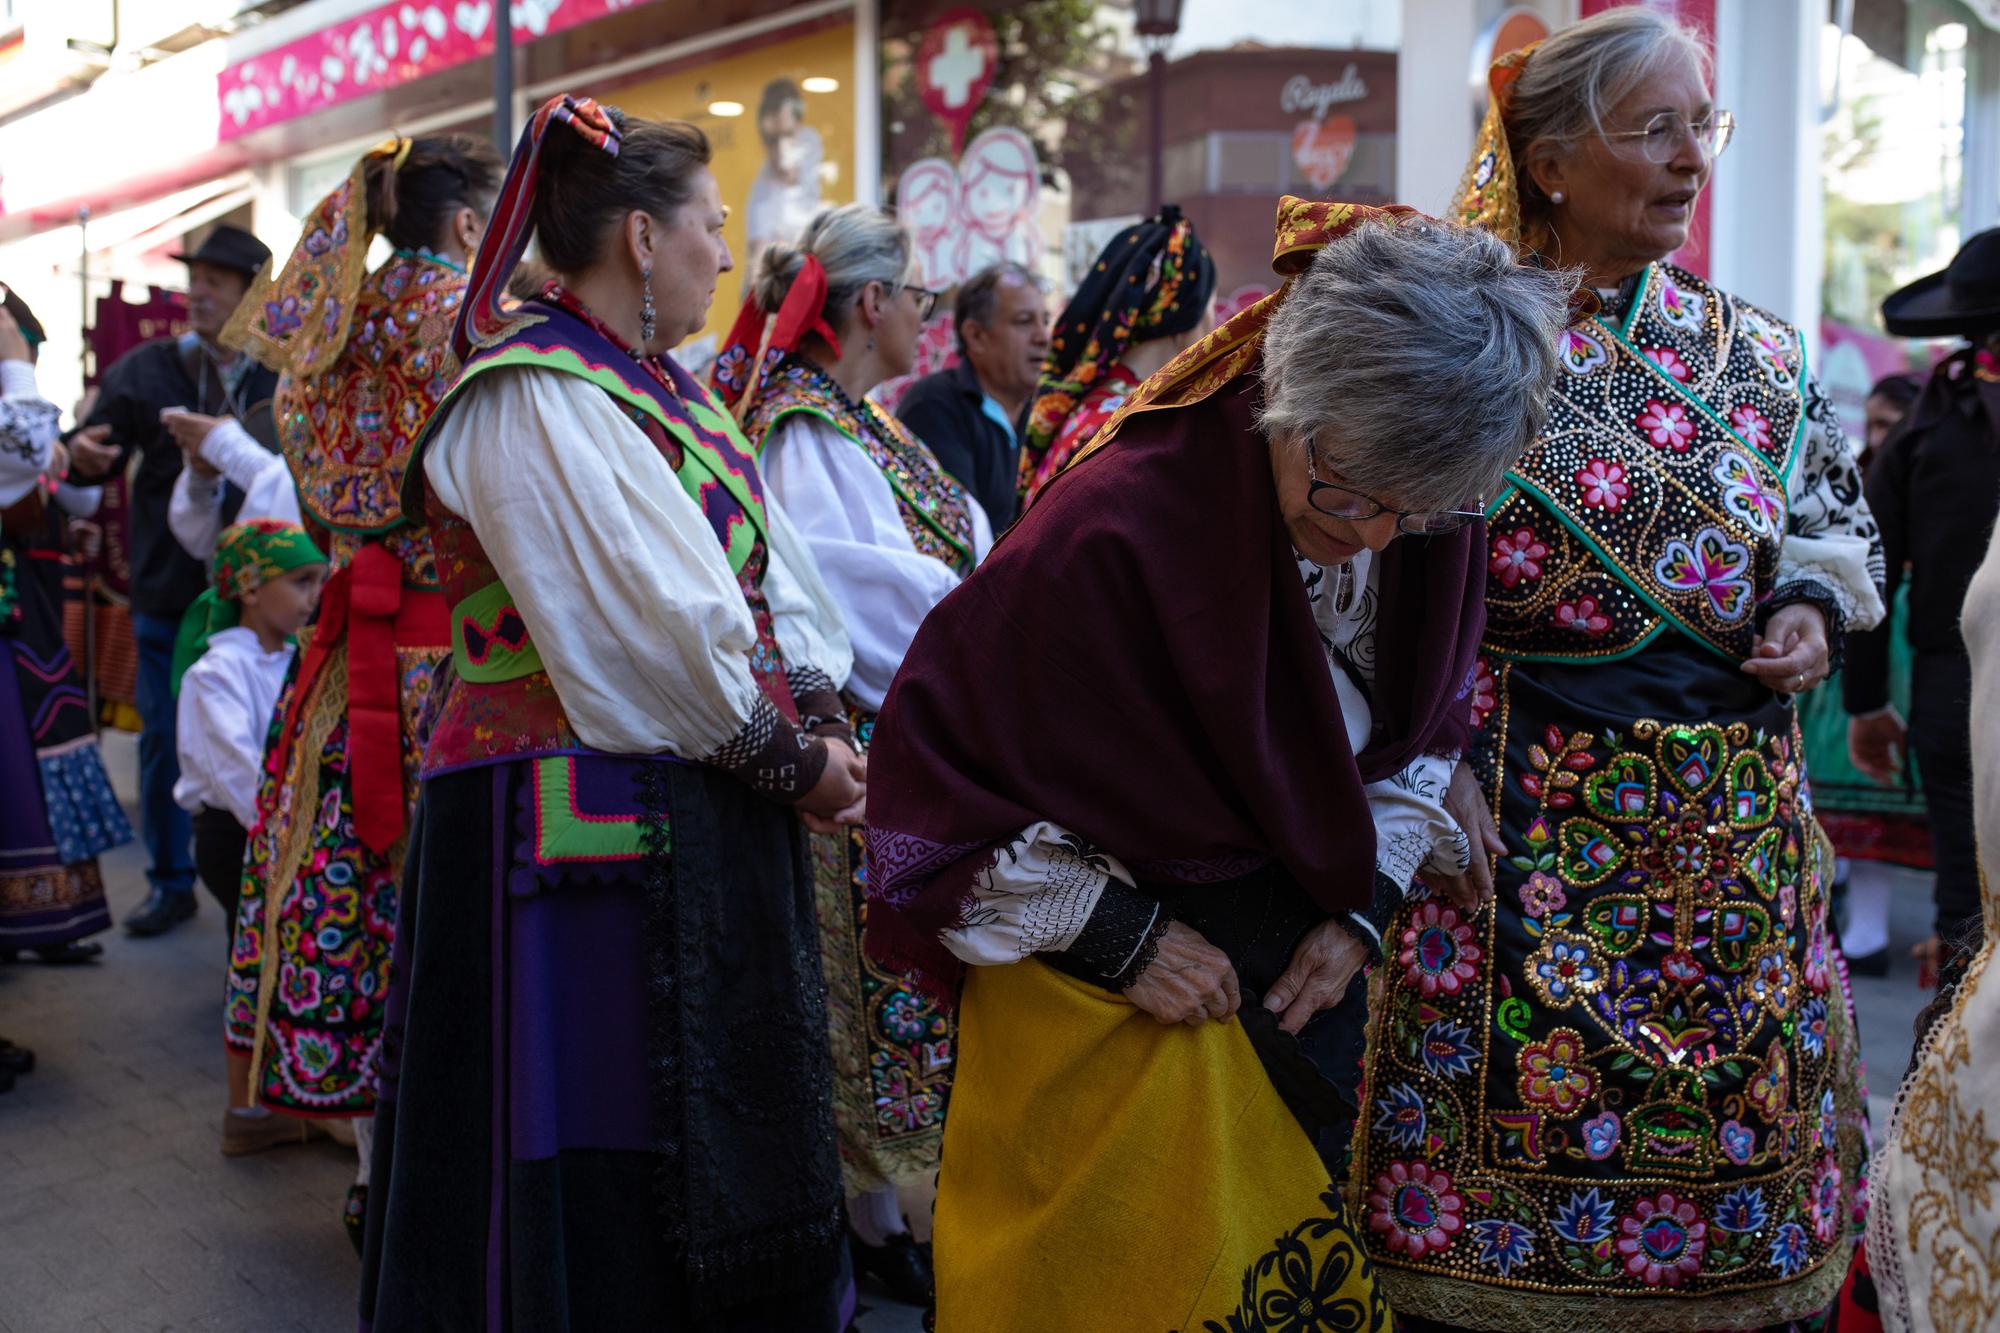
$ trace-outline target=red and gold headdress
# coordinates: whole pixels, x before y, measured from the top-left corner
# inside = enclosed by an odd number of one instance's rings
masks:
[[[1509,146],[1506,117],[1511,106],[1515,86],[1538,42],[1501,55],[1489,69],[1489,100],[1470,161],[1458,187],[1450,215],[1453,221],[1494,232],[1521,254],[1544,252],[1546,239],[1541,226],[1523,221],[1520,203],[1520,176]]]
[[[839,338],[824,317],[828,278],[819,257],[808,252],[777,313],[765,313],[753,295],[747,297],[711,369],[711,384],[740,422],[745,417],[765,376],[810,333],[818,333],[829,345],[836,359],[841,353]]]
[[[303,379],[330,367],[346,346],[355,300],[367,272],[367,251],[374,234],[367,219],[366,173],[381,158],[393,158],[392,169],[399,168],[412,147],[409,139],[392,139],[375,146],[356,161],[348,176],[307,215],[297,245],[280,271],[267,270],[256,279],[221,334],[223,345],[243,351],[274,371]]]

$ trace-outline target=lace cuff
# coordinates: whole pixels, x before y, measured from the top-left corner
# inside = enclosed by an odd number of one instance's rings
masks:
[[[1106,885],[1083,928],[1066,950],[1039,955],[1061,971],[1114,992],[1123,992],[1138,979],[1155,957],[1159,938],[1172,918],[1157,899],[1115,880]]]
[[[707,758],[706,762],[725,770],[762,795],[784,804],[794,803],[814,788],[828,762],[824,741],[785,718],[768,699],[760,694],[752,713],[737,734]]]
[[[815,667],[806,666],[788,670],[787,681],[800,717],[800,729],[822,739],[837,739],[854,747],[854,731],[846,705],[828,674]]]

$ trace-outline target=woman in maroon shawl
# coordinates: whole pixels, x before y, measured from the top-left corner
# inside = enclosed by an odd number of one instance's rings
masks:
[[[961,1003],[962,1047],[935,1222],[940,1320],[948,1328],[1234,1328],[1273,1311],[1343,1308],[1337,1327],[1374,1327],[1387,1319],[1329,1180],[1352,1119],[1365,993],[1345,994],[1419,870],[1451,894],[1477,898],[1467,835],[1446,810],[1483,614],[1481,502],[1540,425],[1568,288],[1485,238],[1408,212],[1286,201],[1280,205],[1276,268],[1292,280],[1152,377],[977,571],[930,615],[885,702],[870,765],[871,952]]]

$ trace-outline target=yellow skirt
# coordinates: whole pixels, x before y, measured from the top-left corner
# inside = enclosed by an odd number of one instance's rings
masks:
[[[1387,1330],[1390,1314],[1319,1154],[1272,1086],[1241,1023],[1164,1026],[1120,997],[1031,961],[970,970],[960,1010],[960,1062],[945,1136],[935,1221],[939,1333],[1127,1333]]]

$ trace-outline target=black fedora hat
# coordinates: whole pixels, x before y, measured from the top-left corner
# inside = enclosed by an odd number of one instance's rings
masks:
[[[261,272],[271,257],[270,249],[246,230],[224,223],[214,227],[193,252],[172,253],[171,258],[187,264],[201,263],[237,271],[253,278]]]
[[[1922,277],[1884,298],[1882,305],[1884,324],[1891,334],[1908,337],[1971,336],[2000,330],[2000,228],[1992,228],[1969,237],[1945,270]]]

